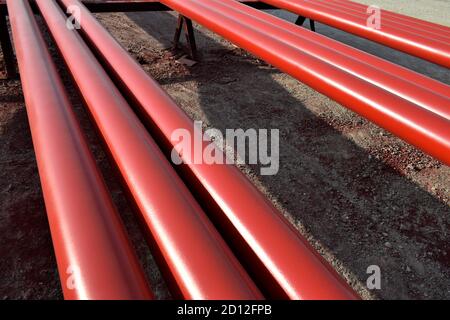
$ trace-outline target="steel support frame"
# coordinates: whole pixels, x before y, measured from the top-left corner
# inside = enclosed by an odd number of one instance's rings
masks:
[[[168,11],[173,11],[172,9],[164,5],[158,0],[137,0],[131,1],[129,0],[113,1],[106,0],[102,2],[93,2],[84,0],[83,3],[92,13],[103,13],[126,12],[135,12]],[[262,2],[258,0],[235,0],[254,8],[261,10],[269,10],[278,9],[273,6]],[[6,0],[0,0],[0,9],[7,14],[6,5]],[[34,2],[31,2],[30,4],[35,14],[39,14],[39,13]]]
[[[170,8],[162,4],[157,0],[144,0],[134,1],[130,2],[126,0],[118,1],[111,2],[107,1],[103,2],[96,2],[82,1],[85,5],[90,11],[94,13],[119,12],[160,11],[173,11]],[[276,8],[268,4],[261,2],[257,0],[237,0],[240,2],[257,9],[264,10],[272,9],[276,9]]]
[[[299,26],[303,26],[303,25],[307,18],[303,16],[299,15],[296,21],[295,20],[295,24]],[[315,21],[313,19],[309,19],[310,23],[310,27],[311,31],[315,32]]]
[[[174,11],[156,0],[141,0],[133,1],[125,0],[112,2],[107,0],[103,2],[82,1],[92,13],[133,12],[145,12]],[[6,21],[6,17],[8,14],[5,0],[0,0],[0,43],[3,54],[3,58],[6,72],[6,79],[16,79],[18,76],[16,65],[16,60],[13,52],[12,45]],[[173,46],[175,50],[178,46],[182,30],[184,30],[189,52],[190,59],[197,60],[198,57],[194,31],[191,20],[180,15],[175,33]],[[273,6],[256,0],[241,0],[241,2],[256,9],[263,10],[275,9]],[[33,1],[31,4],[34,13],[39,14]],[[313,30],[313,20],[310,28]]]
[[[2,5],[0,8],[0,42],[6,74],[6,78],[11,79],[15,79],[17,76],[16,62],[11,41],[11,40],[6,21],[6,16],[8,15],[6,5]]]
[[[197,61],[197,50],[194,30],[192,20],[189,19],[180,14],[178,18],[173,44],[173,48],[174,50],[178,49],[180,40],[181,33],[184,29],[184,32],[189,51],[190,58]]]

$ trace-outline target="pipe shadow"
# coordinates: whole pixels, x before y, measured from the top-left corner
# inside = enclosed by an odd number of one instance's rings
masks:
[[[23,102],[17,103],[2,103],[0,110],[0,207],[0,299],[57,299],[62,297],[56,265],[44,202],[42,197],[39,177],[25,109]]]
[[[447,204],[432,195],[383,160],[377,158],[368,147],[363,148],[345,136],[367,135],[367,142],[375,135],[389,135],[378,128],[303,85],[238,49],[232,47],[225,41],[196,26],[197,47],[202,54],[201,62],[170,82],[171,75],[165,77],[148,66],[156,61],[142,62],[145,69],[159,81],[191,118],[204,121],[207,125],[220,130],[242,128],[268,129],[275,128],[280,129],[280,170],[276,176],[259,176],[259,166],[240,167],[250,178],[333,265],[365,297],[396,299],[419,298],[449,298],[450,260],[450,233],[450,210]],[[165,48],[169,46],[176,24],[176,17],[168,13],[127,13],[127,17]],[[414,164],[413,155],[427,163],[422,169],[436,174],[442,165],[392,137],[390,141],[401,150],[399,157],[408,164]],[[369,292],[365,289],[367,277],[367,269],[371,264],[380,266],[382,274],[382,289]],[[450,182],[444,181],[447,190]]]

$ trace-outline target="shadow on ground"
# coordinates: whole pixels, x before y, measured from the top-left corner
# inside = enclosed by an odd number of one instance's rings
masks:
[[[360,134],[390,136],[349,111],[343,111],[336,121],[332,119],[333,114],[321,111],[341,107],[260,61],[203,30],[196,35],[202,57],[200,63],[179,76],[158,69],[155,60],[140,59],[143,65],[165,88],[190,116],[224,132],[228,128],[280,128],[280,172],[274,176],[260,176],[258,167],[242,168],[255,183],[321,252],[366,298],[370,295],[363,289],[367,278],[366,270],[369,265],[380,265],[382,272],[382,290],[372,292],[374,297],[391,299],[414,298],[449,298],[450,242],[450,211],[447,205],[430,194],[372,153],[370,148],[361,147],[347,137]],[[167,13],[131,13],[126,16],[157,41],[148,40],[148,46],[169,47],[176,23],[175,16]],[[395,138],[389,137],[398,150],[397,156],[407,163],[414,163],[415,156],[426,162],[422,170],[438,170],[441,165]],[[426,67],[415,65],[416,69],[445,80],[447,76]],[[379,137],[370,137],[368,144],[376,142]],[[366,47],[355,40],[351,40],[352,45]]]
[[[16,97],[8,96],[8,105],[2,101],[0,105],[1,122],[0,141],[0,280],[0,299],[35,299],[56,297],[61,294],[60,287],[44,203],[42,197],[40,185],[26,113],[21,96]]]

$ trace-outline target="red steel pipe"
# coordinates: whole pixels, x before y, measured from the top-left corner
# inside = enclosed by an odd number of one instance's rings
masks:
[[[450,120],[450,86],[443,84],[436,87],[444,87],[448,97],[433,92],[433,86],[436,81],[422,76],[430,84],[426,89],[409,80],[416,75],[411,70],[409,77],[396,76],[397,65],[386,61],[385,68],[380,69],[366,62],[368,54],[300,27],[278,18],[253,9],[233,1],[209,0],[208,6],[219,12],[231,15],[238,19],[246,19],[251,22],[251,26],[261,31],[272,35],[290,45],[371,83],[394,94]],[[341,49],[345,49],[346,53],[342,53]],[[195,0],[200,4],[202,0]]]
[[[258,280],[270,294],[271,297],[279,298],[288,297],[292,299],[354,299],[358,296],[349,288],[308,243],[265,198],[235,166],[229,165],[194,163],[192,155],[184,153],[182,157],[186,165],[191,184],[205,199],[210,197],[218,209],[210,212],[220,223],[222,229],[233,234],[238,248],[249,248],[249,252],[245,251],[245,258]],[[101,25],[78,0],[60,0],[65,7],[76,5],[81,9],[80,22],[82,32],[116,77],[137,102],[158,136],[161,136],[167,150],[174,148],[171,136],[176,129],[185,129],[195,138],[194,124],[187,116],[159,86]],[[209,146],[205,143],[202,148]]]
[[[391,18],[387,15],[380,9],[380,16],[381,14],[380,27],[382,28],[386,26],[425,37],[436,40],[437,41],[446,42],[450,41],[450,37],[446,34],[442,32],[435,30],[431,30],[426,27],[418,26],[413,23],[409,23],[399,19],[395,19]],[[372,12],[367,12],[368,6],[366,6],[364,10],[357,9],[351,6],[340,3],[332,2],[328,0],[315,0],[314,2],[319,4],[324,7],[328,8],[337,14],[346,13],[360,20],[360,23],[366,23],[371,13]]]
[[[164,156],[158,147],[89,49],[75,30],[69,30],[66,26],[66,17],[54,0],[37,0],[36,2],[61,53],[114,160],[133,198],[137,205],[174,282],[183,298],[190,299],[260,299],[262,296],[188,190]]]
[[[182,2],[178,0],[162,0],[163,3],[184,15],[194,20],[289,74],[341,104],[349,108],[408,142],[423,150],[446,164],[450,164],[450,121],[394,95],[304,52],[284,43],[272,35],[260,31],[251,26],[252,21],[248,19],[238,19],[233,16],[218,12],[211,7],[209,2],[197,2],[193,0],[186,0]]]
[[[420,19],[409,16],[386,10],[382,10],[382,16],[387,17],[392,20],[399,21],[403,23],[407,23],[415,27],[424,29],[435,32],[438,32],[443,35],[450,36],[450,27],[434,23]],[[347,0],[325,0],[330,3],[334,3],[344,5],[349,8],[353,8],[365,12],[367,11],[368,6],[363,4]]]
[[[353,58],[361,60],[378,69],[387,72],[400,78],[409,80],[409,81],[445,97],[450,98],[450,93],[449,86],[443,83],[413,71],[380,58],[361,51],[339,42],[331,40],[316,33],[307,33],[307,34],[311,41],[321,42],[328,46],[330,46],[342,53]],[[297,26],[281,19],[254,10],[248,13],[282,27],[287,30],[297,33],[299,32]],[[448,106],[444,105],[443,108],[448,109]]]
[[[65,299],[149,299],[153,297],[119,216],[115,209],[106,187],[79,127],[62,83],[41,35],[28,2],[23,0],[8,0],[7,2],[26,105],[52,237],[61,283]]]
[[[438,41],[388,26],[384,26],[380,29],[373,28],[367,25],[366,21],[362,21],[345,12],[338,13],[322,5],[318,2],[307,0],[261,0],[264,2],[273,6],[290,11],[328,25],[356,35],[385,45],[443,66],[450,69],[450,43]]]

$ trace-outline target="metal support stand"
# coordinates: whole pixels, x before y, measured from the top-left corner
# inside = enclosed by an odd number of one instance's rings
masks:
[[[3,58],[7,76],[8,79],[16,79],[17,75],[15,60],[11,41],[6,21],[6,8],[1,8],[0,15],[0,41],[1,47],[3,54]]]
[[[193,25],[191,20],[181,15],[179,15],[178,19],[177,26],[174,38],[174,44],[173,49],[177,49],[180,41],[181,31],[184,30],[185,35],[188,46],[190,58],[197,61],[197,50]]]
[[[302,26],[306,20],[306,18],[302,16],[298,16],[298,17],[295,23],[297,25]],[[311,31],[315,32],[316,31],[315,28],[315,21],[311,19],[309,19],[310,21],[310,27]]]

